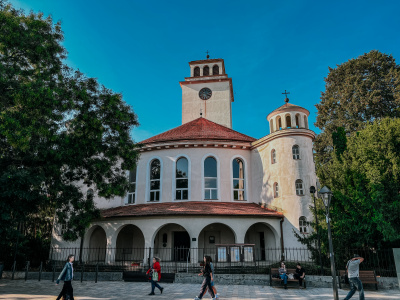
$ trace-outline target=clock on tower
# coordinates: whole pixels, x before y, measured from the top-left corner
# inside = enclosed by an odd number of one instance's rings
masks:
[[[224,59],[207,59],[189,62],[191,72],[191,76],[180,82],[182,90],[182,124],[192,121],[200,117],[200,111],[202,111],[202,117],[219,124],[232,129],[231,104],[234,100],[233,95],[232,80],[225,72]]]

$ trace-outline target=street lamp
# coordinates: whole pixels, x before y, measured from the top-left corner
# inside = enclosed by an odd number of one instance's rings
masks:
[[[318,250],[319,257],[319,261],[321,273],[321,276],[323,276],[323,268],[321,254],[321,244],[319,232],[319,225],[317,212],[315,196],[316,188],[313,186],[310,187],[310,192],[312,195],[314,203],[315,217],[317,229]]]
[[[332,280],[333,288],[333,292],[334,300],[339,300],[338,293],[336,278],[336,274],[334,256],[333,250],[332,239],[330,223],[330,217],[329,210],[332,196],[332,192],[325,186],[318,192],[321,197],[323,201],[326,211],[326,219],[328,227],[329,248],[331,265]]]

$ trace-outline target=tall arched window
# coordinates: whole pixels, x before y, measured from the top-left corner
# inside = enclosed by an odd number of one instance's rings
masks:
[[[194,77],[196,77],[200,76],[200,68],[199,67],[195,67],[194,70]]]
[[[219,66],[218,65],[214,65],[213,68],[213,75],[218,75],[219,73]]]
[[[207,66],[206,65],[203,69],[203,76],[208,76],[209,74],[209,67]]]
[[[150,196],[149,200],[152,201],[158,201],[160,200],[161,180],[161,164],[159,160],[158,159],[154,159],[151,163],[150,168]]]
[[[299,180],[296,180],[295,184],[296,188],[296,195],[301,196],[305,195],[304,194],[303,185],[303,183],[301,179],[297,179]]]
[[[135,168],[130,171],[129,174],[129,189],[127,203],[125,204],[131,204],[135,203],[135,199],[136,183],[136,165]]]
[[[300,128],[300,114],[296,114],[295,119],[296,125],[295,123],[296,127],[296,128]]]
[[[279,115],[276,119],[276,130],[281,130],[282,128],[282,121],[280,116]]]
[[[187,200],[188,198],[188,160],[184,157],[182,157],[177,160],[176,165],[176,186],[175,199],[178,200]]]
[[[245,197],[245,177],[244,172],[245,172],[244,168],[244,164],[242,160],[238,158],[235,158],[232,163],[233,177],[233,190],[234,200],[246,200]]]
[[[286,115],[286,119],[285,117],[286,121],[286,128],[291,128],[292,127],[291,122],[291,116],[290,115]]]
[[[280,197],[279,196],[279,186],[277,182],[275,182],[273,186],[274,198]]]
[[[271,152],[271,163],[274,164],[277,162],[276,157],[276,151],[274,148]]]
[[[214,200],[218,199],[218,184],[217,179],[218,174],[217,169],[217,162],[215,158],[213,157],[207,157],[204,162],[204,199],[209,200],[211,199]]]
[[[308,233],[308,225],[306,217],[302,216],[299,219],[299,227],[300,233]]]
[[[304,126],[307,130],[308,128],[308,123],[307,118],[308,117],[304,116]]]
[[[292,151],[293,159],[297,160],[301,159],[300,158],[299,146],[298,145],[295,145],[292,147]]]

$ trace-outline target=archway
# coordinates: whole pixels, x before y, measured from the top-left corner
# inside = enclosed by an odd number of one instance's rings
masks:
[[[218,245],[225,245],[234,244],[236,240],[235,232],[228,226],[224,224],[220,223],[212,223],[203,228],[199,235],[198,240],[198,245],[199,249],[198,256],[199,260],[203,259],[204,255],[210,255],[213,261],[222,260],[220,255],[218,255]]]
[[[276,247],[276,238],[274,233],[268,225],[264,223],[256,223],[249,227],[246,233],[245,238],[245,244],[255,244],[255,254],[256,260],[263,260],[263,261],[272,259],[271,255],[275,256],[275,252],[280,253]]]
[[[154,256],[160,257],[162,261],[187,261],[190,257],[190,237],[187,231],[183,226],[177,224],[169,223],[171,224],[166,224],[160,228],[156,232],[154,239]]]
[[[96,261],[97,262],[104,262],[106,257],[106,253],[107,241],[106,234],[103,228],[99,226],[95,226],[90,236],[89,245],[89,251],[88,260],[92,262]]]
[[[115,261],[142,261],[144,257],[145,243],[144,236],[141,230],[137,226],[129,224],[131,225],[126,225],[119,231],[116,242],[116,252]]]

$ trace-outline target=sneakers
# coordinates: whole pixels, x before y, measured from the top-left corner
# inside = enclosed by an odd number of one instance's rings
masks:
[[[195,300],[200,300],[200,298],[196,296],[194,299]]]
[[[163,292],[164,288],[162,286],[160,289],[161,295]]]
[[[155,295],[155,293],[151,292],[153,293],[149,293],[148,295]]]
[[[219,295],[217,294],[215,294],[215,299],[219,299]]]

